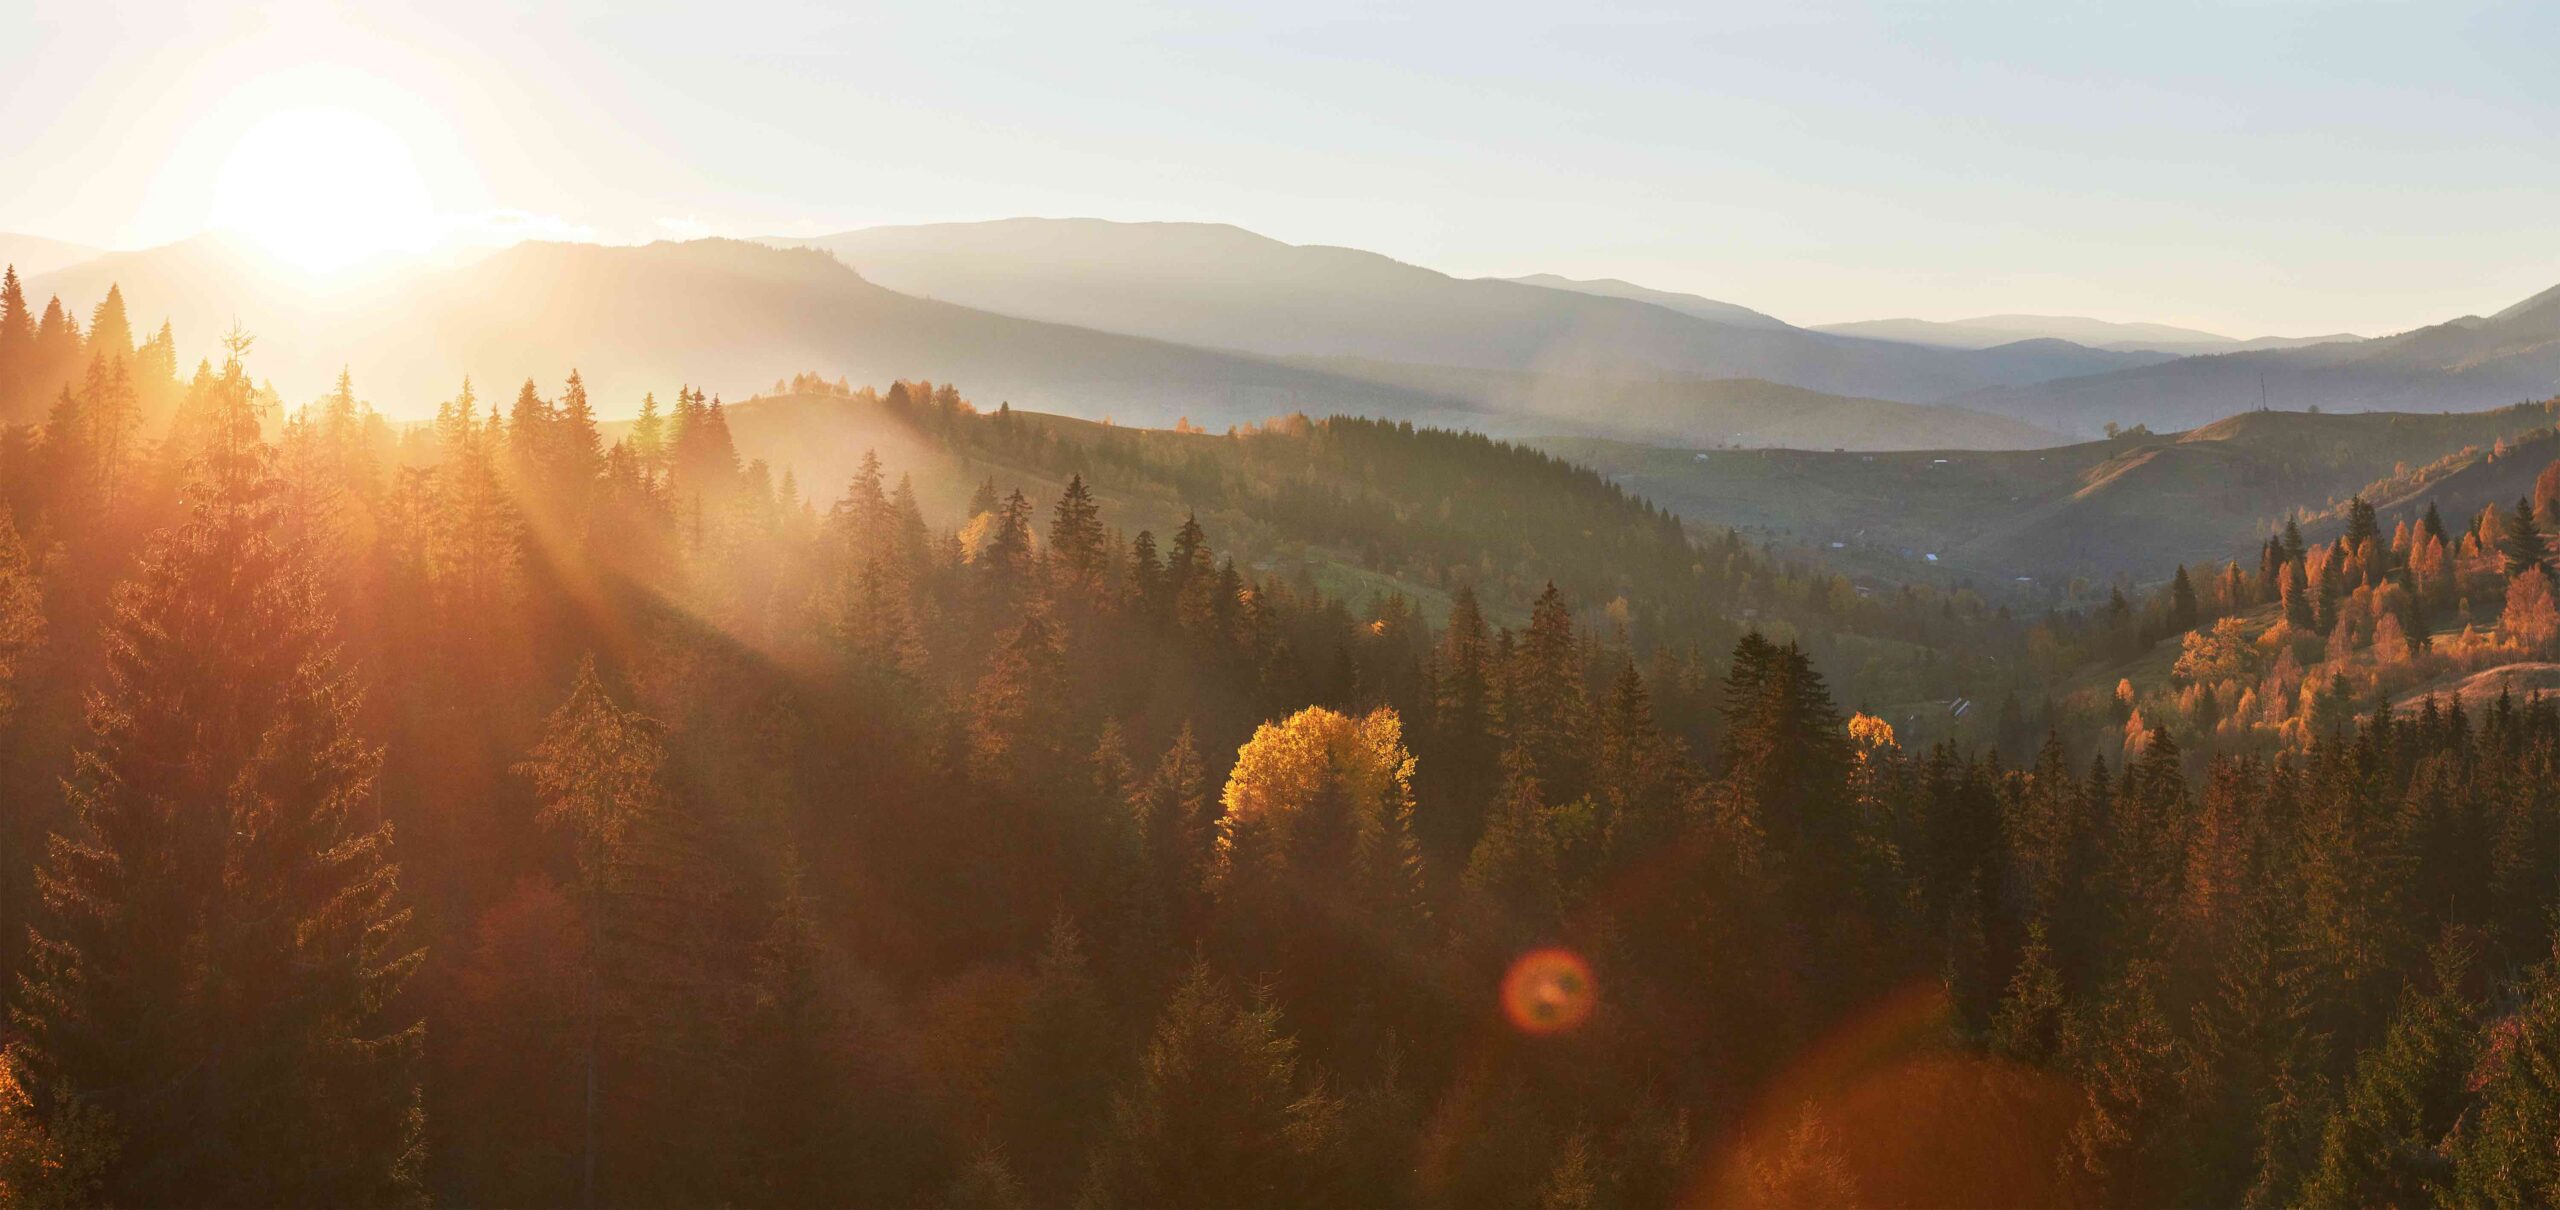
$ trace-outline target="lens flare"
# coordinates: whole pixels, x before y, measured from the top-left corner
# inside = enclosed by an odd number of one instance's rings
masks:
[[[1501,997],[1505,1014],[1516,1028],[1531,1035],[1549,1035],[1570,1031],[1586,1021],[1597,1005],[1597,985],[1589,965],[1575,953],[1561,948],[1547,948],[1526,953],[1514,962],[1502,982]]]

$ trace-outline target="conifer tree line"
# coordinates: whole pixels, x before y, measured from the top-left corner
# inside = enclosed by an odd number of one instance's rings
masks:
[[[0,442],[0,781],[18,807],[0,839],[12,1024],[0,1077],[0,1183],[12,1200],[87,1204],[1066,1205],[2540,1204],[2560,1197],[2549,1133],[2560,976],[2552,941],[2560,707],[2536,698],[2365,703],[2255,748],[2170,716],[1959,747],[1853,707],[1884,686],[2023,674],[2038,633],[2084,643],[2104,618],[2012,619],[1961,595],[1841,590],[1819,567],[1682,524],[1583,469],[1482,438],[1335,417],[1222,436],[1078,431],[929,384],[799,384],[977,470],[958,510],[878,457],[824,488],[739,456],[736,410],[688,386],[613,426],[575,375],[482,398],[467,382],[428,424],[387,422],[348,381],[293,409],[255,385],[245,337],[186,379],[119,358],[148,422],[104,443],[90,389]],[[2148,651],[2338,585],[2327,632],[2441,555],[2457,596],[2403,619],[2404,635],[2436,633],[2540,574],[2522,525],[2282,550],[2259,577],[2171,577]],[[1437,594],[1346,599],[1283,567],[1300,545]],[[1522,970],[1578,972],[1532,988],[1554,1016],[1523,1015]],[[1910,666],[1850,662],[1891,642],[1927,653]]]

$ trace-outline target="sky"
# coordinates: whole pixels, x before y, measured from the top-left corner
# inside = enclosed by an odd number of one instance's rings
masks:
[[[0,20],[0,230],[118,248],[168,243],[248,210],[281,208],[319,226],[355,191],[436,242],[812,234],[871,225],[1042,215],[1230,222],[1292,243],[1353,245],[1459,275],[1614,277],[1741,303],[1799,323],[2026,312],[2185,324],[2234,335],[2380,334],[2498,308],[2560,282],[2560,5],[2327,3],[1461,4],[855,3],[167,3],[13,0]],[[292,155],[332,121],[368,130],[360,154]]]

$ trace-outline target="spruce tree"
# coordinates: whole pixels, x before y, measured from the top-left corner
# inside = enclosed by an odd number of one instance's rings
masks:
[[[129,362],[134,352],[134,340],[125,302],[119,286],[111,283],[108,292],[93,311],[86,347],[93,357],[112,363]]]
[[[1341,1104],[1300,1079],[1297,1042],[1280,1031],[1280,1009],[1265,995],[1244,1003],[1203,963],[1196,963],[1161,1015],[1131,1088],[1116,1100],[1084,1200],[1101,1205],[1275,1207],[1311,1204],[1319,1192],[1308,1180],[1339,1145]]]
[[[591,655],[580,662],[568,699],[547,719],[542,738],[520,770],[533,784],[545,823],[572,835],[579,878],[580,915],[586,926],[583,1144],[580,1181],[584,1203],[594,1205],[597,1194],[604,1072],[603,988],[617,954],[609,952],[608,917],[634,866],[629,857],[641,828],[664,809],[662,730],[655,720],[624,709],[611,700]]]
[[[2301,1189],[2299,1204],[2309,1208],[2441,1204],[2448,1194],[2452,1168],[2440,1148],[2463,1110],[2464,1086],[2477,1060],[2473,1007],[2464,990],[2473,959],[2468,941],[2450,937],[2438,946],[2428,980],[2409,986],[2385,1038],[2359,1056],[2343,1102],[2325,1123],[2318,1164]]]
[[[14,717],[18,703],[17,682],[22,666],[41,645],[46,631],[40,578],[15,525],[5,511],[0,511],[0,726],[4,726]]]
[[[1416,837],[1436,871],[1452,870],[1465,861],[1483,826],[1485,803],[1495,787],[1497,751],[1492,734],[1492,651],[1484,619],[1473,588],[1462,584],[1455,591],[1439,651],[1425,758],[1434,772],[1417,807]]]
[[[1102,569],[1104,535],[1100,520],[1100,509],[1080,474],[1072,477],[1054,507],[1049,534],[1050,553],[1062,580],[1081,587],[1098,584]]]
[[[2548,560],[2548,549],[2530,498],[2520,497],[2513,508],[2505,517],[2498,546],[2502,556],[2504,573],[2511,577],[2528,570],[2541,569]]]
[[[186,520],[154,536],[108,627],[105,682],[90,701],[89,737],[68,787],[75,821],[53,844],[40,879],[45,911],[14,1017],[28,1039],[38,1101],[56,1122],[94,1111],[108,1119],[119,1145],[96,1194],[115,1204],[368,1205],[414,1198],[420,1126],[415,1064],[423,1029],[391,1019],[391,1000],[420,957],[403,945],[389,826],[370,822],[378,752],[356,736],[356,691],[336,663],[327,619],[303,553],[279,541],[278,493],[236,342],[222,376],[214,430],[189,489]]]
[[[32,405],[28,390],[34,380],[36,353],[35,324],[13,264],[0,271],[0,417],[13,422],[22,421]]]

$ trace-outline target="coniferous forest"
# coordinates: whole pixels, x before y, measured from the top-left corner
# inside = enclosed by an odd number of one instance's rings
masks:
[[[13,975],[0,1088],[0,1194],[38,1205],[1122,1206],[2545,1205],[2560,1199],[2560,701],[2417,692],[2430,678],[2544,654],[2560,637],[2540,525],[2560,487],[2452,530],[2433,507],[2391,533],[2359,497],[2334,541],[2276,534],[2260,560],[2033,617],[1956,588],[1856,586],[1811,555],[1685,522],[1570,462],[1483,437],[1389,421],[1293,416],[1222,433],[1121,428],[976,405],[952,384],[797,381],[736,407],[670,382],[672,402],[591,399],[577,373],[484,396],[465,381],[427,423],[388,421],[347,377],[320,399],[284,401],[257,376],[263,332],[182,371],[170,330],[139,339],[115,293],[82,325],[55,304],[35,319],[13,272],[1,300],[0,472],[0,957]],[[789,403],[887,435],[840,483],[744,456],[732,429]],[[1866,707],[1935,691],[1992,703],[1981,727]]]

